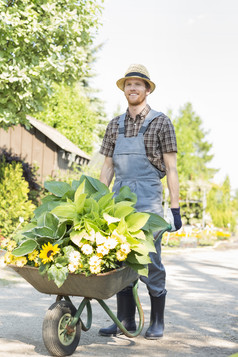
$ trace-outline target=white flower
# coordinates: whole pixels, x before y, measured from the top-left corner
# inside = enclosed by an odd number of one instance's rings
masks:
[[[105,245],[101,245],[97,247],[97,252],[98,254],[107,255],[109,252],[109,248],[105,247]]]
[[[101,266],[99,265],[91,265],[93,266],[89,266],[91,267],[89,268],[91,273],[93,274],[97,274],[100,273],[101,269]]]
[[[82,251],[85,255],[89,255],[92,254],[93,250],[92,246],[88,244],[84,244],[81,249]]]
[[[111,237],[116,239],[120,242],[118,243],[125,243],[126,241],[126,237],[118,233],[117,230],[114,230],[112,233]]]
[[[108,238],[105,243],[105,247],[109,249],[113,249],[117,246],[118,242],[116,239],[112,238]]]
[[[74,251],[70,253],[69,257],[70,263],[75,264],[77,264],[79,261],[81,256],[79,252],[75,250]]]
[[[122,244],[121,245],[121,251],[125,253],[126,254],[127,254],[131,251],[130,246],[128,243],[124,243]]]
[[[19,218],[19,222],[22,223],[24,222],[24,218],[20,216]]]
[[[120,250],[116,252],[116,256],[119,261],[124,261],[127,257],[127,255],[123,252]]]
[[[99,257],[94,255],[95,256],[92,256],[89,260],[89,265],[92,266],[96,266],[100,265],[101,261],[101,257],[100,259]]]
[[[70,273],[74,273],[76,271],[77,267],[77,265],[70,263],[68,266],[69,271]]]

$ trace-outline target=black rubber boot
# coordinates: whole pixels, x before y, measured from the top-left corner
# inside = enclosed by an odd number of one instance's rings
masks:
[[[136,309],[136,305],[134,299],[132,289],[132,287],[128,287],[117,293],[117,317],[120,321],[129,332],[133,332],[136,331],[135,314]],[[104,336],[114,336],[119,335],[124,333],[118,328],[118,327],[115,323],[113,324],[107,328],[103,328],[99,330],[99,335]]]
[[[165,289],[162,294],[158,297],[154,297],[150,295],[151,303],[150,327],[148,329],[145,334],[145,338],[150,339],[157,339],[163,336],[164,326],[164,315],[165,301],[165,297],[167,292]]]

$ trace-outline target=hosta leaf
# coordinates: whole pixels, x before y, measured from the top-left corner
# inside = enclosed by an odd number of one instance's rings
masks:
[[[54,208],[51,212],[52,213],[59,217],[62,217],[67,219],[72,220],[76,218],[77,218],[77,214],[75,205],[70,203],[66,203]]]
[[[98,202],[91,198],[87,198],[89,199],[86,199],[84,207],[86,213],[90,213],[94,216],[98,216],[99,211],[99,207]]]
[[[116,203],[122,201],[130,201],[134,203],[134,205],[137,201],[137,197],[136,194],[132,192],[128,186],[124,186],[120,189],[119,195],[118,195],[115,197],[115,201]]]
[[[62,286],[68,275],[68,271],[67,267],[57,267],[56,265],[52,265],[48,270],[47,272],[49,280],[53,280],[58,287],[59,288]]]
[[[81,195],[81,194],[85,193],[85,181],[83,181],[78,187],[75,193],[74,198],[75,203]]]
[[[137,212],[125,218],[128,227],[128,231],[134,232],[139,230],[145,225],[149,218],[149,214],[147,213],[143,213]]]
[[[84,230],[80,232],[76,231],[74,231],[70,233],[70,238],[73,243],[78,246],[79,246],[79,245],[81,241],[84,237],[86,233],[86,231]]]
[[[137,264],[141,264],[145,265],[151,263],[151,260],[149,256],[138,254],[136,252],[132,251],[132,253],[131,251],[127,257],[127,261],[131,263]]]
[[[105,195],[98,200],[98,203],[100,211],[104,210],[108,205],[112,205],[114,201],[112,197],[113,197],[114,194],[113,193],[109,193]]]
[[[43,213],[52,211],[53,209],[61,204],[61,201],[57,200],[52,200],[54,201],[51,201],[44,203],[37,208],[36,208],[34,212],[36,220],[37,219],[43,214]]]
[[[51,228],[53,231],[57,230],[58,224],[59,224],[59,220],[57,216],[49,212],[47,212],[42,216],[43,220],[42,225],[39,224],[39,220],[38,222],[37,220],[38,226],[43,226]]]
[[[71,186],[67,183],[66,182],[54,181],[46,181],[44,184],[44,186],[47,190],[55,195],[55,196],[60,197],[64,196],[67,192],[72,190]]]
[[[32,252],[37,247],[37,243],[36,241],[32,239],[27,239],[29,240],[24,241],[20,246],[12,251],[12,254],[15,256],[23,256]]]
[[[132,213],[132,212],[136,210],[133,207],[129,206],[121,205],[120,207],[116,208],[114,212],[114,216],[120,218],[125,217]]]
[[[21,234],[25,237],[35,239],[36,235],[34,231],[35,226],[34,228],[28,231],[21,232]]]
[[[139,275],[148,277],[148,265],[137,264],[135,263],[131,264],[130,262],[126,261],[126,264],[129,266],[139,274]]]
[[[86,193],[82,193],[82,194],[76,196],[75,199],[75,205],[77,213],[81,214],[84,208],[85,203],[87,195]]]
[[[53,238],[54,236],[54,232],[51,228],[45,227],[35,227],[34,230],[35,235],[41,237]]]
[[[143,225],[143,230],[149,231],[150,229],[153,233],[154,232],[168,228],[169,231],[170,224],[167,222],[160,216],[154,213],[149,213],[150,216],[148,220],[144,226]]]
[[[64,222],[58,226],[56,230],[54,235],[56,238],[60,238],[64,237],[67,228],[66,227],[66,223]]]
[[[111,216],[106,213],[104,213],[103,216],[103,218],[107,221],[108,225],[113,224],[111,223],[119,222],[120,220],[120,218],[114,217]]]
[[[127,232],[127,225],[124,218],[121,218],[119,223],[116,229],[117,229],[118,233],[123,235],[124,234]]]

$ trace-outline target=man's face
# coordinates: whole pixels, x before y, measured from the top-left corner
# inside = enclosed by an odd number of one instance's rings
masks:
[[[124,89],[124,93],[129,104],[133,106],[136,106],[141,104],[144,102],[146,102],[146,98],[150,91],[151,90],[146,87],[144,80],[137,78],[130,78],[125,81]]]

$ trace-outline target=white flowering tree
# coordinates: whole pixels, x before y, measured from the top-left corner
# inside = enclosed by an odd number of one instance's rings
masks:
[[[89,70],[88,59],[91,52],[91,47],[93,39],[100,22],[99,18],[101,13],[103,0],[53,0],[49,1],[43,0],[0,0],[0,123],[0,127],[5,129],[19,123],[27,125],[26,115],[41,110],[43,101],[51,95],[54,82],[64,82],[69,84],[86,78]]]

